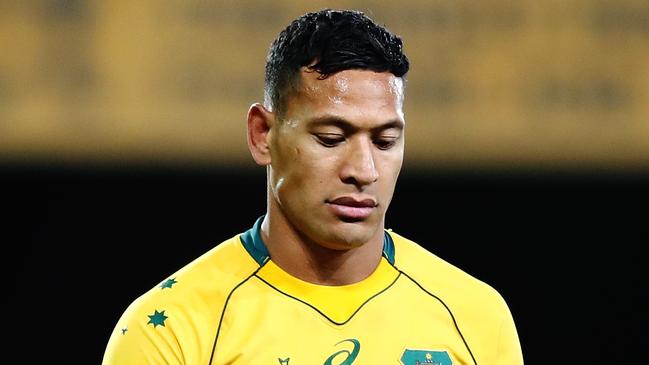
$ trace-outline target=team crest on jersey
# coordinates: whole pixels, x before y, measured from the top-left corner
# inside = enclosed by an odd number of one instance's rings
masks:
[[[452,365],[452,362],[447,352],[445,351],[423,350],[416,350],[406,349],[403,354],[400,360],[403,365]]]

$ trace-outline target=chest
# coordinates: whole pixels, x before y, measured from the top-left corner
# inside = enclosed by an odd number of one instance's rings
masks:
[[[410,365],[429,364],[447,365],[472,363],[469,353],[449,311],[441,301],[406,283],[398,281],[389,288],[369,298],[348,318],[343,321],[336,322],[314,304],[286,294],[261,282],[252,282],[232,295],[223,314],[223,319],[218,335],[212,364],[271,364],[286,365],[319,364],[327,365],[402,364]],[[345,297],[331,297],[333,303],[345,301]]]

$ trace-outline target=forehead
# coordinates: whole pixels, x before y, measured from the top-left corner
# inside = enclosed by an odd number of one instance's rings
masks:
[[[336,114],[353,120],[365,116],[378,117],[382,119],[403,119],[402,107],[403,99],[403,80],[388,72],[377,72],[366,70],[346,70],[335,73],[324,79],[319,78],[319,73],[302,68],[301,73],[301,81],[295,92],[287,101],[287,113],[295,117],[307,117],[314,114]]]
[[[376,72],[369,70],[344,70],[331,75],[323,79],[319,73],[303,67],[301,70],[301,83],[297,91],[307,95],[316,95],[325,93],[348,94],[352,93],[357,90],[366,92],[371,89],[375,91],[377,95],[385,93],[391,96],[402,96],[403,88],[402,79],[395,76],[388,72]]]

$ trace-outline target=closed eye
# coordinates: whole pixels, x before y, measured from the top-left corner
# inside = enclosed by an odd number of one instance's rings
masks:
[[[380,149],[385,150],[389,149],[395,145],[398,139],[398,137],[394,137],[390,138],[382,138],[374,140],[374,144]]]
[[[317,141],[321,144],[326,147],[334,147],[343,142],[344,142],[345,138],[345,137],[339,134],[314,134],[315,137]]]

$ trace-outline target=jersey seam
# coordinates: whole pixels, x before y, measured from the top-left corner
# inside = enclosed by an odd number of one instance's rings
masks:
[[[232,288],[225,300],[223,308],[220,315],[219,322],[216,333],[210,357],[208,364],[212,364],[213,359],[216,353],[216,348],[221,329],[222,324],[225,313],[230,299],[235,291],[244,284],[251,278],[256,275],[259,270],[263,267],[268,260],[267,259],[264,263],[257,268],[249,275],[244,279]]]
[[[341,326],[347,323],[370,301],[386,291],[393,286],[401,275],[400,272],[395,279],[387,286],[383,289],[376,293],[371,296],[361,304],[358,307],[350,316],[349,318],[342,322],[338,322],[334,320],[328,316],[316,307],[308,302],[296,297],[289,294],[281,290],[259,276],[258,276],[256,271],[253,275],[258,279],[267,285],[281,294],[287,297],[302,303],[311,308],[321,315],[323,317],[333,324],[337,326]]]
[[[446,303],[440,298],[426,289],[417,281],[405,272],[399,269],[394,266],[396,270],[397,270],[402,274],[409,279],[423,291],[427,294],[435,299],[441,303],[445,308],[449,314],[458,333],[470,355],[473,361],[474,365],[478,365],[478,364],[465,338],[460,329],[455,317],[450,309]]]

